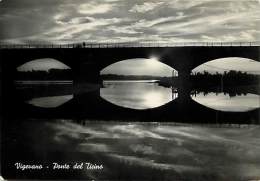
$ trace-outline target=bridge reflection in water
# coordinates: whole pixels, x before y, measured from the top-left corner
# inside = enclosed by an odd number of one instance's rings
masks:
[[[154,82],[139,82],[123,83],[107,82],[104,87],[88,84],[93,90],[86,89],[86,85],[59,84],[57,89],[57,85],[53,84],[48,85],[45,89],[50,91],[40,92],[37,96],[37,91],[44,88],[38,85],[34,87],[33,93],[31,89],[25,88],[21,89],[23,85],[19,85],[16,94],[16,104],[12,106],[16,108],[18,114],[13,114],[17,116],[23,115],[43,118],[47,116],[55,118],[80,118],[108,120],[133,121],[164,121],[179,122],[202,123],[258,123],[260,102],[260,96],[254,94],[232,95],[235,93],[230,93],[231,97],[226,93],[212,93],[188,91],[188,89],[172,88],[167,88],[159,86]],[[185,92],[179,91],[184,89]],[[218,114],[216,120],[216,113]]]

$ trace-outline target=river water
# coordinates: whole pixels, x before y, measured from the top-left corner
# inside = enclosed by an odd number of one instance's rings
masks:
[[[260,108],[260,96],[255,94],[250,94],[252,93],[238,95],[230,96],[229,94],[223,93],[213,93],[215,92],[208,93],[204,93],[202,92],[192,96],[192,99],[201,104],[212,109],[220,111],[235,112],[244,112]]]
[[[260,176],[260,153],[260,130],[258,125],[243,125],[241,129],[238,125],[212,125],[208,127],[204,125],[193,125],[155,122],[147,123],[134,122],[98,121],[85,119],[81,120],[57,119],[19,119],[18,121],[10,122],[6,125],[9,131],[4,134],[4,144],[8,143],[8,147],[3,158],[8,160],[8,173],[15,175],[19,178],[31,178],[32,171],[17,171],[12,164],[18,161],[24,163],[39,163],[44,165],[44,169],[40,173],[35,172],[35,178],[77,179],[100,180],[227,180],[259,180]],[[119,106],[137,109],[145,109],[159,106],[174,100],[179,96],[177,90],[161,86],[155,81],[110,81],[104,82],[104,87],[100,89],[100,96],[110,102]],[[259,107],[258,100],[259,96],[254,94],[230,95],[222,93],[199,93],[192,96],[194,100],[204,105],[218,110],[245,111]],[[54,103],[68,101],[68,97],[73,100],[73,95],[63,90],[73,85],[60,84],[48,84],[43,86],[39,83],[18,84],[17,88],[23,92],[35,93],[25,101],[30,104],[40,107],[53,107]],[[53,162],[72,164],[87,162],[104,166],[102,170],[89,170],[85,168],[81,170],[52,170],[51,166]],[[36,91],[45,92],[44,94]]]
[[[159,107],[178,98],[178,92],[177,88],[165,87],[160,85],[157,80],[117,80],[115,81],[103,81],[103,88],[100,89],[100,96],[107,101],[112,103],[118,106],[135,109],[146,109]],[[72,81],[20,81],[16,83],[18,89],[23,91],[24,94],[31,94],[25,100],[26,103],[39,107],[48,108],[56,108],[74,98],[72,88],[73,86]],[[250,93],[242,94],[236,94],[232,95],[224,92],[217,93],[211,92],[207,93],[201,92],[195,94],[191,94],[191,98],[195,101],[205,106],[218,111],[239,112],[244,112],[260,108],[260,95]]]
[[[177,125],[173,123],[147,123],[90,121],[86,120],[76,123],[76,121],[59,119],[57,120],[27,120],[18,120],[16,124],[10,125],[10,130],[15,130],[16,134],[5,135],[9,145],[8,154],[3,158],[8,159],[10,171],[23,178],[32,178],[33,171],[17,171],[10,163],[12,159],[15,162],[44,164],[44,168],[40,173],[36,172],[36,178],[76,179],[99,180],[195,180],[233,180],[255,180],[260,178],[260,141],[259,143],[260,135],[259,126],[253,125],[240,128],[236,125],[229,127],[222,125],[219,127],[215,125],[208,127],[204,125]],[[85,168],[80,170],[53,170],[52,165],[53,161],[62,164],[66,163],[71,165],[90,162],[90,163],[104,166],[102,170],[89,170]],[[23,151],[18,151],[21,147]]]
[[[177,98],[178,97],[177,88],[173,93],[172,88],[168,88],[161,86],[154,80],[143,80],[141,81],[103,81],[104,87],[100,89],[100,96],[106,100],[116,105],[136,109],[145,109],[158,107],[163,105]]]

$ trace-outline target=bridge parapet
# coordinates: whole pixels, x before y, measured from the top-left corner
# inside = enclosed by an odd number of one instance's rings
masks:
[[[94,43],[90,42],[70,43],[61,43],[63,44],[56,43],[52,43],[48,44],[44,43],[39,43],[41,42],[35,43],[35,42],[23,44],[12,44],[4,42],[0,42],[0,49],[20,49],[41,48],[129,48],[152,47],[156,48],[157,47],[224,47],[243,47],[260,46],[260,41],[256,41],[254,42],[176,42],[172,43],[164,42],[120,42],[114,43],[108,42]]]

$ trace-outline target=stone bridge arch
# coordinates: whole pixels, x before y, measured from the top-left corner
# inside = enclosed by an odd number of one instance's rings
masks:
[[[260,61],[260,47],[256,46],[250,47],[239,47],[234,47],[149,47],[105,48],[47,48],[37,49],[33,48],[27,49],[5,49],[1,50],[1,58],[5,65],[5,70],[13,71],[20,65],[32,60],[49,57],[59,61],[70,67],[75,74],[75,76],[80,80],[86,79],[88,81],[99,82],[99,72],[104,68],[119,61],[138,57],[149,58],[153,56],[158,57],[159,61],[173,68],[178,71],[180,77],[185,77],[189,75],[192,69],[204,63],[215,59],[231,57],[237,57],[246,58],[258,61]]]

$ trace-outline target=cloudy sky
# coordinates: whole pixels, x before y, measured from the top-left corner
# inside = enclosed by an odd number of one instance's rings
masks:
[[[173,68],[172,68],[167,65],[162,63],[154,58],[150,58],[152,59],[133,59],[121,61],[113,64],[107,67],[101,71],[101,74],[109,74],[128,75],[140,75],[159,76],[172,76],[172,74]]]
[[[47,71],[53,68],[58,69],[70,69],[69,67],[62,63],[54,59],[44,58],[46,59],[39,59],[31,61],[28,62],[22,65],[17,68],[18,71],[25,71],[40,70]]]
[[[194,41],[253,41],[260,40],[260,0],[48,0],[0,0],[0,41],[20,43],[25,43],[29,41],[54,42],[70,42],[93,41],[97,42],[112,41],[120,42],[151,41],[173,42]]]

